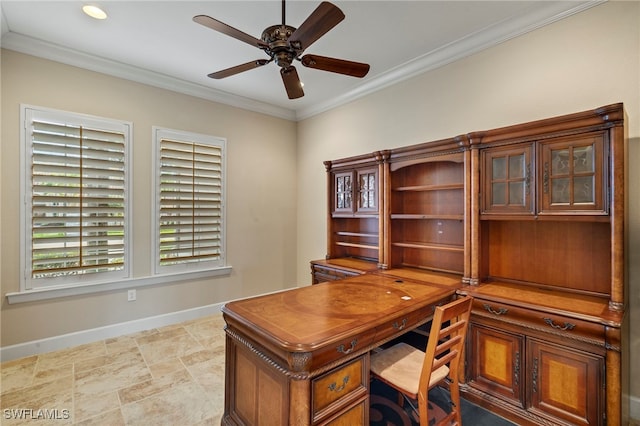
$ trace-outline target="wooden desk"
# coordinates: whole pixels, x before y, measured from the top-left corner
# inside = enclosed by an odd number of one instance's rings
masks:
[[[227,425],[368,425],[369,397],[369,350],[425,323],[431,318],[435,306],[452,300],[456,288],[379,274],[366,274],[335,282],[320,284],[228,303],[222,308],[226,329],[225,410],[222,424]]]

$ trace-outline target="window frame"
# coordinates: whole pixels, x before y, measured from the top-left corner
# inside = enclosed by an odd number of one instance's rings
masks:
[[[153,159],[152,200],[152,260],[151,270],[154,275],[158,276],[229,269],[226,260],[226,196],[227,186],[226,171],[227,151],[226,146],[227,142],[225,138],[210,135],[173,129],[157,126],[152,126]],[[220,228],[220,259],[214,260],[188,261],[170,265],[161,265],[160,258],[160,200],[161,143],[164,139],[169,139],[183,143],[208,145],[218,147],[221,152],[220,164],[221,168],[220,207],[221,223]]]
[[[92,286],[112,282],[130,279],[132,252],[132,238],[130,229],[131,213],[131,173],[130,169],[133,128],[133,124],[126,121],[36,106],[20,104],[20,168],[20,195],[23,200],[20,207],[20,242],[21,246],[20,267],[20,291],[24,292]],[[123,188],[124,192],[123,225],[124,234],[123,241],[123,269],[113,271],[51,277],[34,278],[32,264],[33,256],[33,231],[32,220],[34,212],[34,207],[32,201],[32,168],[34,163],[33,150],[34,145],[31,131],[34,120],[54,120],[60,123],[97,128],[97,129],[121,132],[124,137],[124,177]]]

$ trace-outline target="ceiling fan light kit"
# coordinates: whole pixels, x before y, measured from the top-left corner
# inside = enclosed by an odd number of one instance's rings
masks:
[[[271,58],[255,60],[219,71],[208,74],[210,78],[221,79],[274,62],[280,67],[280,73],[289,99],[296,99],[305,95],[296,68],[291,64],[296,60],[306,67],[361,78],[367,74],[370,68],[368,64],[323,56],[309,54],[302,56],[303,51],[343,20],[345,16],[339,8],[328,2],[322,2],[298,28],[286,25],[285,20],[285,0],[282,0],[282,24],[268,27],[262,33],[261,39],[256,38],[207,15],[198,15],[193,18],[195,22],[256,47],[264,51]]]

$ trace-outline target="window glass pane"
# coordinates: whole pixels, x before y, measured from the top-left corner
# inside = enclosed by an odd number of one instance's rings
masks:
[[[27,245],[29,249],[24,289],[54,285],[73,285],[90,283],[92,279],[103,280],[107,278],[96,276],[102,273],[118,273],[119,278],[126,276],[127,237],[126,233],[127,185],[126,163],[129,127],[126,123],[63,112],[25,108],[28,151],[25,171],[28,175],[28,214],[31,218],[27,223]]]
[[[525,204],[525,187],[524,182],[509,182],[509,204],[512,205],[521,205],[521,206]]]
[[[350,209],[352,206],[352,182],[351,175],[339,175],[335,177],[336,183],[336,209]]]
[[[492,159],[492,179],[506,179],[506,157],[498,157]]]
[[[552,150],[551,152],[552,174],[553,176],[569,174],[570,170],[569,157],[569,153],[568,149],[561,149],[557,150]]]
[[[584,147],[576,147],[573,149],[574,165],[574,173],[594,173],[594,153],[593,146],[589,145]]]
[[[551,202],[555,204],[570,204],[570,178],[556,178],[552,180],[551,192],[552,190]]]
[[[524,153],[520,155],[509,156],[509,178],[513,179],[516,178],[525,178],[525,161]]]
[[[592,176],[586,176],[582,177],[574,177],[573,181],[574,187],[574,203],[587,203],[591,204],[595,202],[594,177]]]
[[[360,188],[359,191],[360,192],[359,205],[360,208],[375,208],[375,173],[364,173],[359,176],[360,183],[359,181]]]
[[[169,139],[160,139],[159,206],[159,266],[173,265],[181,263],[220,260],[222,255],[222,147]]]
[[[502,182],[492,183],[492,205],[506,205],[506,184]]]

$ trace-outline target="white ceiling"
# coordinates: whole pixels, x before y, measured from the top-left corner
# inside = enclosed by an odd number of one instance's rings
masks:
[[[206,14],[257,38],[267,26],[281,24],[281,2],[276,0],[250,1],[122,1],[112,0],[58,1],[2,0],[2,47],[176,91],[293,120],[306,118],[415,75],[451,62],[599,4],[601,0],[541,1],[331,1],[347,15],[345,19],[304,52],[367,63],[371,65],[370,73],[362,79],[306,68],[298,62],[294,63],[304,84],[305,97],[293,100],[288,99],[276,63],[220,80],[208,78],[209,73],[257,59],[268,58],[264,52],[247,44],[193,22],[193,15]],[[286,23],[297,28],[319,4],[320,0],[286,2]],[[86,3],[100,5],[109,15],[108,20],[98,21],[83,14],[80,7]]]

